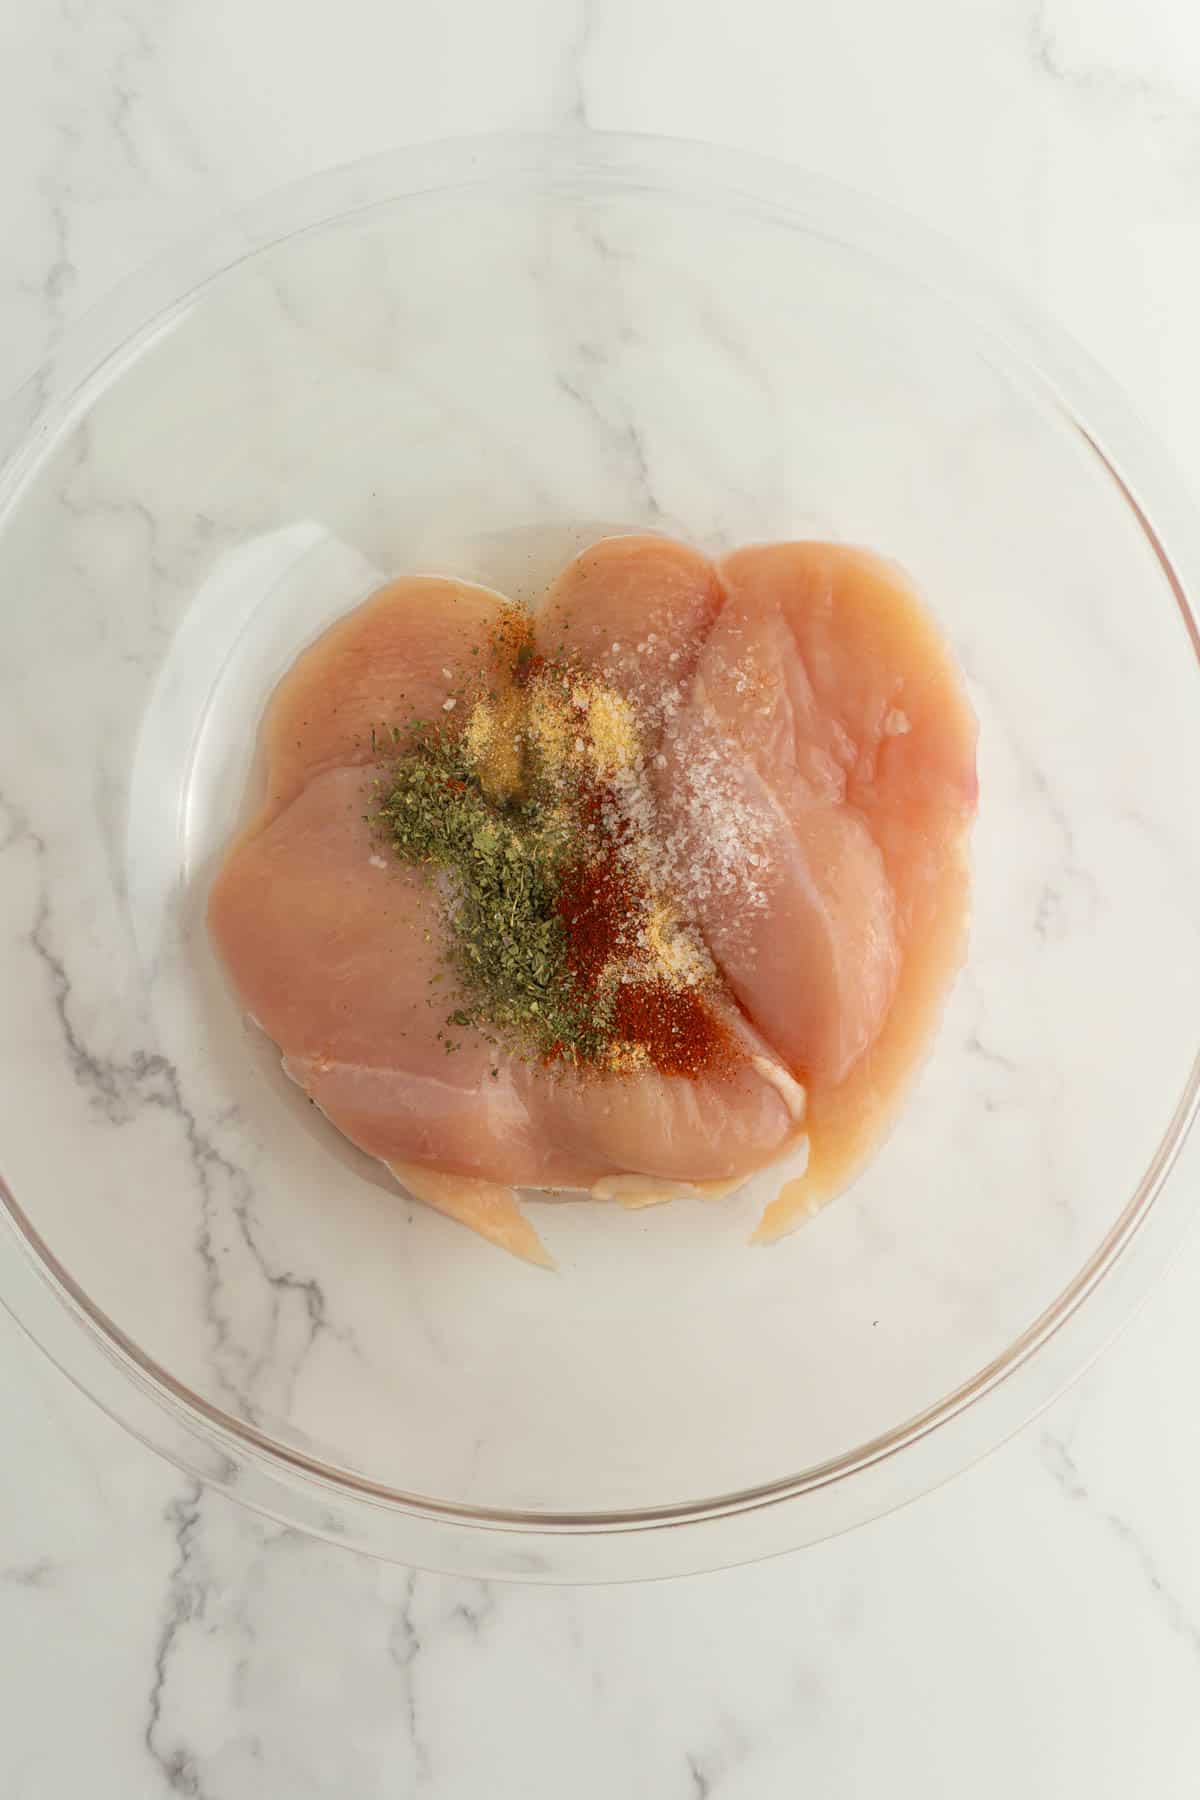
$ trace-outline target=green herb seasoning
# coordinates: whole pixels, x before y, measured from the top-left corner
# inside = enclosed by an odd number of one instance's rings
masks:
[[[381,787],[378,821],[395,852],[406,861],[430,866],[449,878],[450,958],[461,1002],[447,1017],[448,1026],[481,1028],[543,1058],[563,1057],[572,1062],[593,1062],[603,1056],[611,1037],[612,998],[586,992],[571,978],[565,929],[555,909],[562,869],[579,847],[571,819],[537,793],[520,795],[502,809],[486,796],[461,741],[428,727],[414,734],[414,746],[396,759]]]

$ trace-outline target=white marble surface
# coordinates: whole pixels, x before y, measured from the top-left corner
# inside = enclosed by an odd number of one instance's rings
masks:
[[[759,1568],[649,1588],[571,1591],[486,1587],[373,1566],[265,1525],[196,1490],[109,1424],[0,1319],[0,1413],[8,1438],[0,1516],[0,1791],[16,1800],[338,1796],[728,1796],[908,1794],[1192,1796],[1200,1773],[1200,1557],[1193,1525],[1200,1459],[1195,1409],[1197,1241],[1103,1365],[1042,1421],[970,1474],[904,1512],[824,1547]],[[422,9],[351,0],[306,18],[273,0],[188,9],[145,2],[117,11],[11,0],[0,18],[0,386],[19,379],[88,302],[182,232],[287,179],[385,145],[461,130],[574,122],[676,132],[778,153],[892,199],[976,249],[1057,313],[1134,393],[1186,468],[1200,455],[1200,27],[1175,0],[977,0],[853,1],[839,8],[600,1]]]

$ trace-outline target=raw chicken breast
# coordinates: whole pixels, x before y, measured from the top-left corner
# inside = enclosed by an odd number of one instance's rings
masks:
[[[714,567],[699,552],[666,538],[643,534],[604,538],[572,561],[553,585],[537,620],[538,647],[547,656],[565,656],[595,670],[608,685],[638,706],[644,717],[644,737],[653,741],[664,715],[676,707],[724,598]]]
[[[269,766],[267,814],[277,811],[297,794],[312,775],[324,769],[369,764],[379,757],[371,733],[393,725],[403,727],[414,719],[453,722],[443,707],[453,697],[459,722],[496,669],[491,639],[507,603],[500,594],[472,584],[436,577],[408,577],[390,583],[323,634],[297,661],[273,696],[263,728]]]
[[[365,816],[372,798],[372,769],[327,769],[229,856],[214,885],[209,906],[210,930],[248,1011],[282,1050],[288,1071],[347,1138],[388,1164],[433,1172],[437,1181],[401,1179],[422,1197],[533,1261],[537,1239],[519,1215],[511,1187],[588,1189],[607,1176],[632,1173],[689,1184],[743,1176],[778,1155],[797,1131],[797,1101],[771,1056],[742,1024],[748,1059],[727,1075],[690,1080],[656,1074],[578,1077],[498,1053],[476,1031],[442,1026],[455,997],[444,979],[444,941],[436,887],[426,875],[380,854]]]
[[[291,1073],[357,1144],[385,1161],[411,1160],[504,1182],[560,1174],[532,1133],[528,1111],[514,1091],[511,1075],[492,1081],[495,1058],[477,1034],[455,1033],[463,1048],[448,1055],[438,1034],[453,1000],[433,987],[443,943],[435,890],[423,873],[379,852],[365,816],[371,801],[371,770],[331,769],[316,776],[295,800],[227,859],[211,892],[209,927],[248,1011],[279,1046]]]
[[[775,643],[760,669],[750,655],[733,670],[723,664],[727,639],[718,626],[716,654],[705,658],[685,711],[668,733],[656,782],[672,862],[679,870],[687,905],[726,981],[759,1030],[804,1081],[833,1085],[842,1080],[877,1035],[893,998],[900,959],[892,892],[881,853],[861,815],[845,803],[844,784],[829,777],[812,779],[792,754],[793,689],[804,671],[789,646]]]
[[[976,802],[975,721],[950,653],[911,587],[896,569],[864,551],[802,542],[745,549],[718,566],[728,599],[700,657],[688,707],[668,735],[660,789],[661,806],[692,859],[695,915],[728,982],[752,1021],[809,1091],[810,1162],[807,1176],[767,1210],[758,1235],[771,1238],[842,1185],[888,1123],[929,1034],[964,948],[968,890],[966,835]]]
[[[605,1157],[608,1175],[632,1173],[662,1182],[691,1186],[738,1181],[778,1157],[797,1135],[805,1115],[805,1094],[747,1022],[730,1007],[724,1022],[742,1053],[729,1069],[696,1077],[671,1076],[653,1071],[618,1077],[612,1076],[537,1073],[538,1113],[556,1142],[588,1166]]]
[[[210,901],[210,930],[246,1008],[280,1047],[288,1071],[349,1139],[388,1165],[415,1195],[531,1262],[549,1261],[513,1188],[583,1189],[638,1205],[686,1192],[725,1191],[809,1133],[809,1171],[766,1209],[757,1236],[776,1237],[842,1186],[887,1126],[928,1038],[963,948],[968,892],[966,834],[975,805],[975,722],[948,650],[903,576],[869,553],[804,542],[743,549],[717,564],[663,537],[606,538],[572,562],[553,587],[536,624],[538,650],[585,665],[637,707],[662,840],[688,917],[701,932],[728,987],[715,1002],[738,1053],[732,1065],[691,1080],[657,1073],[578,1075],[500,1052],[473,1029],[444,1026],[455,1000],[445,961],[444,899],[433,878],[379,847],[368,822],[380,766],[373,731],[423,718],[456,730],[485,688],[515,695],[498,646],[506,601],[485,588],[427,576],[394,583],[333,628],[301,657],[273,697],[264,729],[268,761],[267,804],[221,867]]]

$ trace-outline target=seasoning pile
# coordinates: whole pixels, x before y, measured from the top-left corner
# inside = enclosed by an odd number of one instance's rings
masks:
[[[703,943],[684,915],[659,836],[642,718],[628,699],[564,651],[552,659],[535,652],[530,615],[512,605],[480,653],[489,685],[447,693],[441,720],[411,720],[379,782],[375,824],[395,855],[429,869],[443,899],[453,1004],[441,1035],[447,1054],[459,1047],[455,1033],[473,1027],[501,1049],[541,1061],[620,1074],[646,1069],[693,1079],[729,1063],[734,1047],[715,1005],[721,982]]]

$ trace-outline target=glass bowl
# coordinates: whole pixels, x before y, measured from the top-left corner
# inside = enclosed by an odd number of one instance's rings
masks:
[[[0,1295],[48,1354],[115,1416],[186,1469],[280,1519],[379,1555],[470,1574],[585,1581],[691,1571],[798,1546],[877,1514],[949,1475],[1048,1402],[1126,1318],[1193,1208],[1183,1174],[1163,1186],[1196,1102],[1200,977],[1200,686],[1192,596],[1200,579],[1197,522],[1170,469],[1105,379],[1064,337],[916,227],[830,185],[749,157],[662,141],[591,135],[466,141],[394,154],[305,183],[141,277],[82,325],[3,417],[6,457],[0,490],[0,1095]],[[534,1214],[560,1271],[524,1267],[399,1194],[308,1107],[238,1010],[205,938],[205,890],[255,778],[255,727],[269,686],[318,629],[393,573],[436,569],[533,597],[572,552],[606,531],[658,528],[714,550],[759,538],[837,536],[898,558],[921,586],[964,662],[982,724],[971,954],[914,1097],[881,1155],[838,1203],[774,1248],[746,1247],[764,1191],[647,1211],[544,1202]]]

